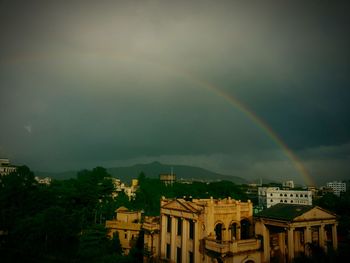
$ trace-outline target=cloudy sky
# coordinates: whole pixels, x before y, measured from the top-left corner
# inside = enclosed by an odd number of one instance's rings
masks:
[[[315,181],[350,178],[350,68],[349,5],[344,1],[146,1],[0,1],[0,155],[11,159],[13,163],[28,165],[33,170],[50,171],[89,168],[99,165],[108,167],[158,161],[170,164],[186,164],[199,166],[218,172],[249,178],[293,179],[301,184],[305,181],[283,149],[251,115],[255,115],[285,143],[300,160]],[[233,103],[229,96],[241,104]]]

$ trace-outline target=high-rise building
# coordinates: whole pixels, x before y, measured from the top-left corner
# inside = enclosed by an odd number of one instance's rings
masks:
[[[346,184],[347,183],[338,181],[334,181],[332,182],[328,182],[326,185],[327,187],[332,189],[334,194],[338,196],[340,196],[341,192],[346,192]]]

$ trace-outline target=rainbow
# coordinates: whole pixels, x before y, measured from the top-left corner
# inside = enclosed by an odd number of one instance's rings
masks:
[[[213,93],[227,101],[231,105],[245,116],[265,134],[283,151],[285,155],[291,162],[304,181],[305,184],[309,186],[313,186],[316,184],[299,158],[298,158],[288,146],[270,126],[252,110],[248,106],[244,104],[231,94],[228,93],[219,88],[208,81],[198,77],[190,72],[171,65],[167,65],[150,59],[142,60],[143,61],[149,63],[169,72],[184,77],[194,84],[212,91]],[[92,52],[86,52],[82,51],[77,55],[82,55],[83,57],[90,56],[99,58],[103,57],[114,60],[125,60],[140,63],[140,58],[134,59],[136,58],[126,53],[121,54],[121,53],[113,55],[102,50]],[[24,60],[25,61],[42,60],[48,58],[48,54],[39,53],[41,54],[32,54],[28,56],[17,57],[9,60],[8,62],[17,63]]]
[[[242,113],[249,119],[275,143],[284,153],[294,166],[296,170],[302,177],[306,185],[311,186],[316,185],[314,181],[301,161],[293,152],[288,146],[272,128],[268,124],[246,105],[241,102],[234,96],[220,89],[216,86],[207,81],[198,78],[186,72],[182,71],[191,81],[195,83],[201,87],[205,87],[224,99]]]

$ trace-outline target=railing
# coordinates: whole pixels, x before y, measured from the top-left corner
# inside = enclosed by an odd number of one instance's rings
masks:
[[[251,250],[255,250],[259,249],[261,245],[261,241],[257,239],[252,239],[233,241],[221,241],[213,239],[207,238],[205,240],[205,247],[206,249],[220,254],[239,253]]]
[[[119,221],[113,220],[107,220],[105,226],[107,227],[105,228],[119,229],[130,230],[139,231],[141,228],[141,224],[139,223],[132,223]]]

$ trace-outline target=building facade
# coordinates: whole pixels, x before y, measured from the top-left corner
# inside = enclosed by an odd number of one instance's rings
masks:
[[[208,262],[260,262],[261,256],[259,249],[261,245],[260,240],[253,238],[253,207],[251,202],[241,202],[230,198],[221,200],[212,199],[195,199],[191,200],[179,199],[168,199],[162,198],[161,203],[160,238],[160,259],[169,262],[186,262],[191,263]]]
[[[337,222],[336,215],[319,207],[306,206],[302,205],[293,205],[279,204],[263,211],[256,215],[255,230],[255,234],[263,240],[263,255],[262,262],[292,262],[297,256],[309,256],[320,252],[312,248],[320,248],[326,252],[331,249],[336,250],[338,245],[337,240]]]
[[[294,181],[290,180],[286,181],[285,180],[282,184],[283,188],[287,188],[292,189],[294,188]]]
[[[342,192],[346,192],[346,183],[344,182],[336,181],[332,181],[334,182],[329,182],[326,184],[327,188],[328,188],[332,189],[333,193],[339,197]]]
[[[307,190],[281,190],[277,187],[259,187],[258,193],[259,195],[259,204],[265,208],[269,208],[274,205],[282,203],[284,204],[303,205],[312,205],[312,192]]]
[[[146,216],[143,223],[142,228],[144,232],[144,261],[145,263],[150,262],[156,262],[160,261],[158,256],[160,253],[159,248],[160,250],[160,217],[158,216]]]
[[[0,158],[0,176],[3,176],[11,174],[9,173],[15,172],[17,168],[15,166],[11,165],[9,159],[5,158]]]
[[[106,227],[108,231],[108,236],[112,239],[114,234],[118,234],[122,249],[124,254],[128,254],[131,248],[132,248],[138,237],[142,226],[141,221],[141,211],[129,211],[126,207],[121,207],[116,210],[116,218],[113,220],[106,220]]]

